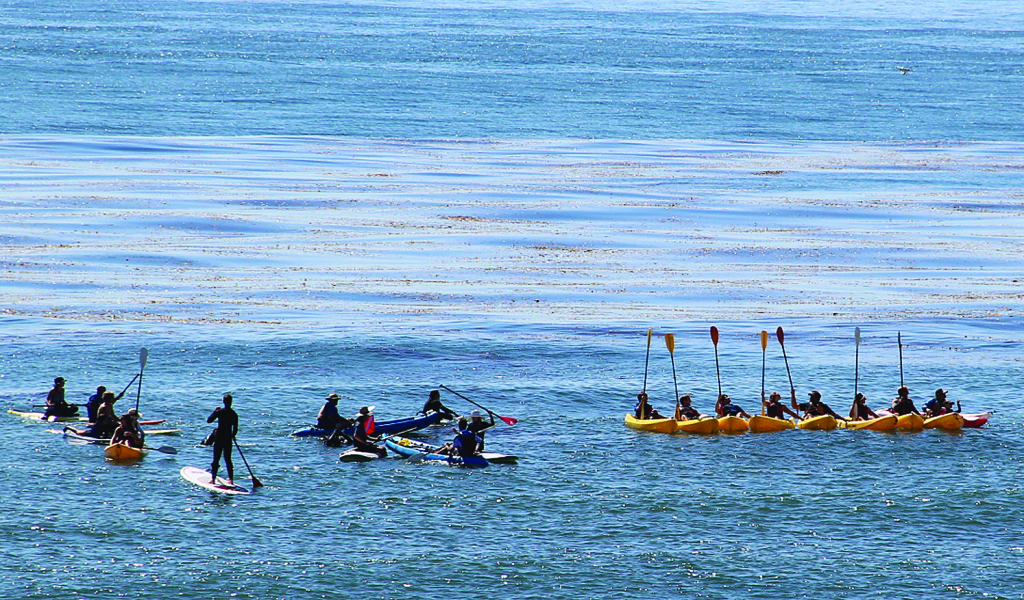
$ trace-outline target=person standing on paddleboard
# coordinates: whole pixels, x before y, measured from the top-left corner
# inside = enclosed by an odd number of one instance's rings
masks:
[[[223,397],[223,407],[217,407],[208,418],[207,423],[213,423],[216,419],[217,423],[216,436],[213,444],[214,452],[211,470],[211,483],[215,484],[221,455],[223,455],[228,474],[228,481],[233,486],[233,465],[231,457],[233,440],[237,434],[238,426],[238,415],[231,407],[233,399],[232,395],[225,393]]]

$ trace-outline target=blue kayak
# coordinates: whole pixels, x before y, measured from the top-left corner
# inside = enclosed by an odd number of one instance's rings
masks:
[[[440,422],[443,414],[439,412],[432,412],[424,416],[410,417],[388,421],[376,421],[374,435],[387,435],[418,430]],[[297,437],[323,437],[331,434],[334,430],[325,428],[312,427],[295,431],[291,435]],[[351,436],[355,431],[354,425],[342,431]]]
[[[466,458],[452,457],[448,455],[436,454],[431,451],[433,447],[403,438],[395,437],[384,441],[387,448],[402,457],[422,456],[422,460],[446,463],[453,465],[460,465],[476,467],[485,467],[490,464],[486,459],[479,455]]]

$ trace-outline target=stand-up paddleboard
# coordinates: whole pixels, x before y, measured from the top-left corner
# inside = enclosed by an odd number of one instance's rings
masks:
[[[368,462],[380,458],[379,454],[370,452],[361,451],[353,448],[341,453],[339,459],[342,462]]]
[[[236,484],[233,485],[223,478],[217,477],[217,484],[211,483],[212,476],[210,472],[196,467],[187,466],[181,469],[181,476],[187,481],[214,492],[229,494],[249,494],[250,490]]]

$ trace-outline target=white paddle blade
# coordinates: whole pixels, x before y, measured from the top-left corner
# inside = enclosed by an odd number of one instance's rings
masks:
[[[144,369],[145,366],[148,359],[148,350],[144,347],[140,349],[139,358],[140,365],[140,369]]]

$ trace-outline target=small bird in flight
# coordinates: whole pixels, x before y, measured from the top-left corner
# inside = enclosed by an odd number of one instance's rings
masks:
[[[913,70],[912,68],[908,67],[900,66],[895,67],[900,71],[902,75],[905,75]]]

